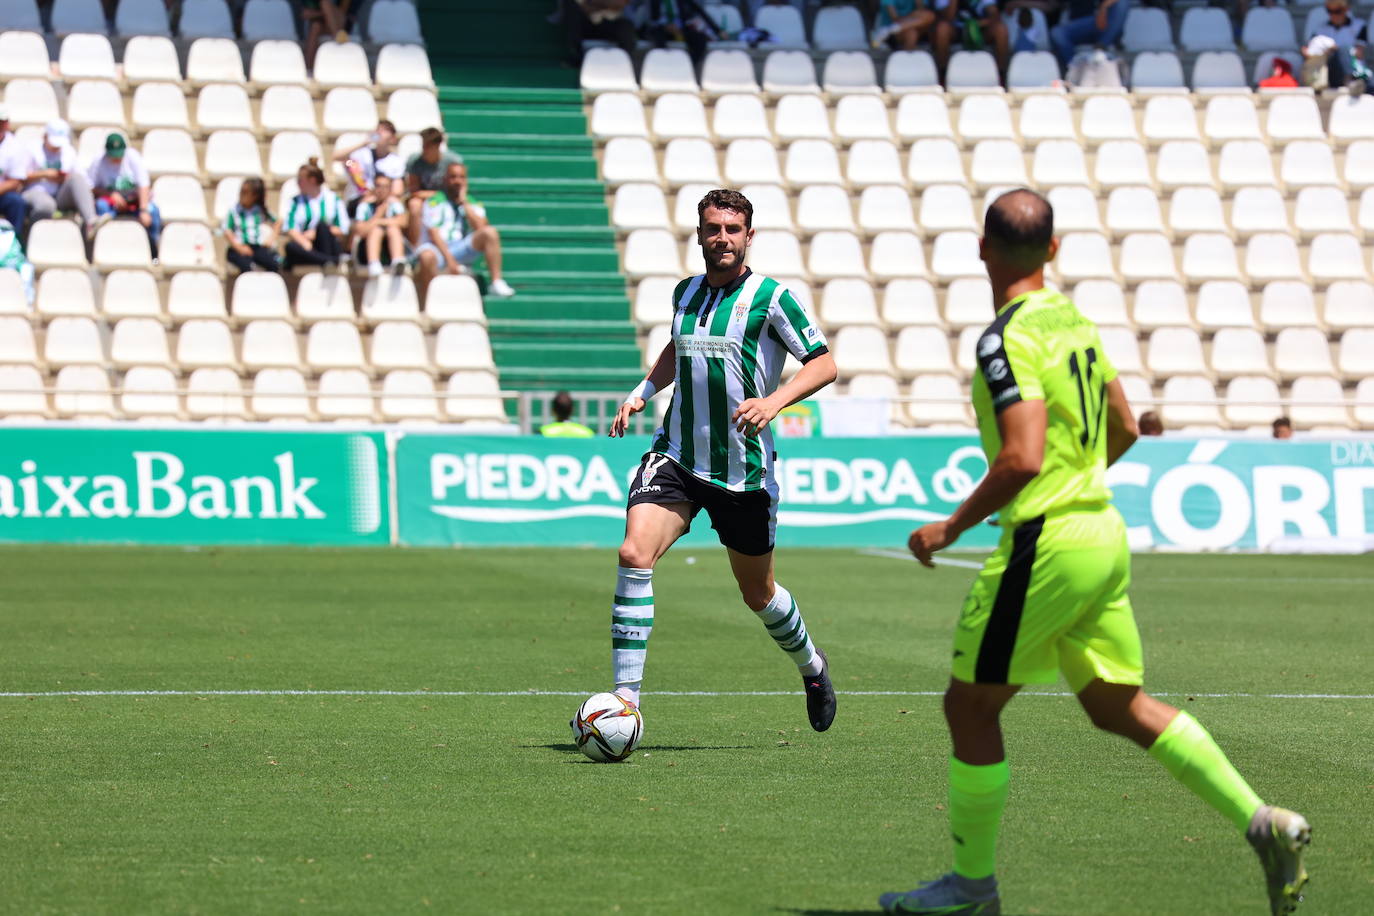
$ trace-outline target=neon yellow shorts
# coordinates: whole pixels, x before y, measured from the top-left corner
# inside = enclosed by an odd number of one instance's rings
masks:
[[[1066,512],[1036,519],[1005,533],[996,552],[988,558],[967,596],[958,621],[954,643],[953,677],[967,682],[1005,684],[1054,684],[1061,670],[1075,694],[1096,677],[1115,684],[1141,685],[1143,677],[1142,649],[1129,598],[1130,559],[1124,522],[1114,507],[1099,510]]]

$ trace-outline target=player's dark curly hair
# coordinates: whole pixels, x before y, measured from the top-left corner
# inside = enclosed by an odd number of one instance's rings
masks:
[[[712,207],[735,211],[744,214],[746,228],[750,228],[752,224],[753,205],[741,192],[730,189],[716,189],[708,192],[698,204],[698,221],[700,226],[705,209]]]

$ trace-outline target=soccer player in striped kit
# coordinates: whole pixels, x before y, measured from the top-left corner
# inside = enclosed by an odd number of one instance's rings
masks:
[[[616,693],[637,706],[654,612],[652,580],[654,566],[676,540],[688,531],[695,515],[705,509],[727,553],[744,601],[802,673],[810,725],[824,732],[834,719],[836,703],[825,654],[814,645],[793,595],[774,581],[773,553],[778,491],[770,421],[784,408],[815,393],[836,379],[835,365],[819,326],[781,283],[751,271],[744,262],[753,236],[751,203],[736,190],[712,190],[698,203],[698,234],[707,273],[682,280],[672,298],[672,337],[649,373],[618,410],[609,434],[623,437],[630,419],[661,389],[675,382],[670,407],[631,485],[612,614],[612,655]],[[786,384],[778,384],[788,354],[802,362],[801,370]]]

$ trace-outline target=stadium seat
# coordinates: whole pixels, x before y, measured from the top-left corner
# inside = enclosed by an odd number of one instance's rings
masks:
[[[442,371],[458,370],[493,369],[492,353],[486,328],[479,324],[456,322],[443,325],[435,336],[435,362]]]
[[[827,140],[796,140],[788,147],[784,171],[787,183],[795,187],[810,184],[843,184],[837,151]]]
[[[269,134],[287,130],[307,130],[313,132],[318,129],[313,100],[309,92],[301,86],[272,85],[263,90],[259,112],[259,122],[263,130]],[[367,127],[373,127],[375,119]]]
[[[753,227],[757,229],[778,229],[793,233],[798,229],[792,218],[791,205],[788,195],[781,186],[769,184],[749,184],[740,189],[754,205]],[[712,188],[702,185],[688,185],[679,191],[675,219],[680,234],[691,236],[698,223],[697,206],[702,196]]]
[[[816,233],[809,248],[808,274],[819,281],[839,277],[868,277],[868,272],[864,262],[863,250],[858,238],[854,233],[830,230]]]
[[[111,417],[115,414],[114,401],[111,393],[108,373],[104,369],[92,366],[67,366],[58,371],[54,384],[56,390],[53,397],[53,405],[58,416],[65,417]]]
[[[313,323],[309,328],[306,339],[305,362],[310,372],[317,374],[330,369],[356,369],[368,365],[364,353],[362,338],[356,325],[350,321],[330,320]]]
[[[491,372],[465,370],[453,373],[448,380],[446,387],[447,396],[444,401],[444,412],[451,420],[484,420],[504,422],[508,420],[499,394],[500,387],[496,376]]]
[[[300,37],[296,31],[294,14],[287,0],[248,0],[242,11],[241,32],[244,41],[252,43],[268,40],[299,41]],[[372,6],[374,21],[378,10],[384,7],[401,7],[405,4],[395,4],[380,0]],[[409,7],[413,15],[414,8]]]
[[[1092,279],[1079,282],[1073,287],[1071,299],[1085,316],[1098,325],[1121,326],[1129,326],[1131,322],[1127,312],[1124,292],[1121,286],[1114,281],[1102,279]],[[983,301],[982,313],[986,319],[987,311],[986,307],[991,295],[989,289]]]
[[[196,110],[196,123],[201,132],[207,134],[217,130],[229,129],[251,131],[255,129],[248,96],[244,88],[239,85],[217,83],[204,86],[198,94]],[[209,157],[207,149],[207,171]]]
[[[389,43],[380,48],[376,61],[375,84],[384,89],[411,87],[433,89],[435,85],[428,56],[423,46],[409,43]]]
[[[272,136],[269,151],[268,172],[275,179],[295,178],[302,164],[313,158],[323,161],[324,157],[319,141],[313,132],[284,130]]]
[[[1325,141],[1309,140],[1299,140],[1288,143],[1284,148],[1279,177],[1289,189],[1317,185],[1340,185],[1332,149]]]
[[[322,89],[342,87],[368,88],[370,94],[372,83],[366,55],[361,44],[324,41],[320,43],[316,53],[312,75],[315,84]]]
[[[1118,238],[1129,233],[1140,232],[1164,233],[1165,229],[1159,203],[1158,195],[1150,188],[1134,186],[1121,186],[1113,189],[1109,194],[1106,207],[1106,224],[1111,233]]]
[[[1046,196],[1054,210],[1055,228],[1057,232],[1083,231],[1101,233],[1104,229],[1098,210],[1097,199],[1091,188],[1075,186],[1056,186],[1048,189]],[[1037,147],[1037,164],[1040,151]]]
[[[1267,135],[1277,144],[1282,145],[1294,140],[1315,140],[1325,142],[1326,135],[1315,99],[1307,95],[1276,96],[1268,106],[1266,120]]]
[[[713,132],[720,141],[727,142],[734,139],[749,138],[771,139],[773,135],[760,97],[756,95],[731,94],[721,96],[716,100],[712,123]],[[785,97],[781,103],[789,103],[795,100],[805,100],[806,96]],[[824,130],[828,133],[828,120]]]
[[[780,231],[756,231],[754,240],[752,244],[750,258],[753,265],[759,271],[771,276],[802,276],[806,273],[802,259],[800,245],[794,235]]]
[[[51,267],[87,267],[85,245],[80,229],[75,222],[68,220],[40,220],[30,227],[28,243],[28,259],[39,269]]]
[[[653,147],[647,140],[640,138],[613,138],[606,143],[602,157],[602,178],[611,188],[627,182],[642,182],[657,183],[661,180]],[[704,166],[708,164],[715,178],[720,178],[715,169],[715,153],[708,140],[676,139],[668,143],[664,161],[664,176],[672,187],[699,180],[689,168],[694,169],[696,174],[702,174]]]
[[[709,141],[698,139],[674,139],[666,145],[663,162],[663,177],[670,187],[676,188],[688,183],[704,183],[719,187],[721,182],[715,150]],[[640,142],[626,138],[615,142]],[[633,180],[646,180],[635,175]],[[652,158],[652,148],[649,153]]]
[[[972,146],[981,140],[990,139],[1015,140],[1015,135],[1010,108],[1005,98],[999,95],[982,94],[969,96],[963,100],[959,107],[957,131],[965,147]]]
[[[641,330],[664,323],[672,316],[671,297],[680,280],[678,276],[646,277],[638,282],[634,298],[633,313],[634,320]]]
[[[1195,92],[1203,94],[1240,92],[1249,92],[1243,64],[1239,55],[1232,51],[1205,51],[1198,55],[1194,63],[1192,73],[1192,86]]]
[[[797,50],[778,50],[770,52],[765,60],[762,77],[763,90],[766,95],[778,97],[794,93],[819,94],[821,90],[817,82],[814,65],[808,52]]]
[[[180,399],[176,393],[177,385],[176,378],[169,369],[157,366],[131,366],[125,374],[122,385],[123,391],[119,399],[121,412],[129,419],[143,419],[164,420],[177,419],[181,417]]]
[[[126,317],[148,317],[161,318],[162,306],[156,279],[149,271],[121,269],[110,272],[101,286],[101,311],[108,321]],[[171,289],[176,290],[178,275],[172,278]],[[221,293],[220,311],[222,315],[223,309]],[[194,276],[194,271],[184,276]]]
[[[985,269],[979,255],[978,233],[962,231],[943,232],[935,238],[932,249],[930,266],[933,274],[940,279],[950,281],[959,277],[978,277],[985,276]]]
[[[935,236],[942,232],[954,230],[978,231],[980,227],[975,216],[972,199],[965,185],[930,185],[921,193],[919,220],[921,227],[927,236]]]
[[[702,66],[701,75],[701,88],[708,97],[716,97],[737,93],[756,95],[760,90],[755,73],[754,64],[747,52],[740,50],[715,49],[708,52]]]
[[[59,37],[74,33],[105,33],[107,24],[104,11],[99,0],[53,0],[49,12],[50,32]]]
[[[699,88],[691,60],[687,52],[679,48],[653,48],[644,56],[640,76],[640,87],[648,97],[654,98],[666,93],[697,93]]]
[[[1080,126],[1083,131],[1083,138],[1091,147],[1110,140],[1140,140],[1140,135],[1135,130],[1135,113],[1125,96],[1103,95],[1092,95],[1083,101],[1083,121]]]
[[[754,17],[754,26],[769,33],[771,39],[769,44],[784,48],[807,48],[808,44],[800,11],[789,5],[768,5],[757,8]]]
[[[1277,332],[1274,351],[1274,368],[1284,380],[1290,380],[1301,375],[1335,375],[1335,369],[1326,337],[1323,332],[1314,328],[1287,328]]]
[[[48,50],[41,34],[27,31],[0,31],[0,77],[7,80],[18,77],[33,77],[47,80],[51,76]]]
[[[877,94],[881,91],[877,83],[877,77],[872,56],[866,50],[856,51],[836,51],[828,55],[822,71],[822,85],[825,92],[833,96],[843,96],[853,94]]]
[[[864,233],[872,234],[886,230],[919,231],[914,217],[910,197],[904,188],[897,185],[873,185],[863,189],[860,198],[858,214],[859,227]]]
[[[170,366],[172,362],[166,331],[160,321],[150,318],[123,318],[114,324],[110,338],[110,359],[116,367],[143,365]],[[54,360],[50,355],[49,362],[74,363],[93,363],[100,362],[97,342],[93,344],[86,340],[84,348],[87,352],[87,358]],[[58,321],[89,321],[85,319],[56,319],[49,325],[48,344],[52,348],[55,327]],[[83,332],[86,337],[94,333],[94,324],[90,322],[90,329]]]
[[[369,325],[385,321],[409,321],[418,323],[421,318],[417,290],[412,279],[404,274],[370,278],[364,286],[361,296],[361,316]]]
[[[857,8],[850,6],[829,6],[816,10],[812,28],[812,46],[821,51],[868,50],[869,46],[867,33],[862,16]]]
[[[1249,9],[1243,23],[1240,37],[1241,43],[1250,51],[1287,50],[1297,47],[1298,41],[1294,30],[1292,17],[1286,8],[1257,6]]]
[[[892,373],[892,362],[889,355],[887,339],[882,330],[873,326],[851,325],[839,329],[832,338],[832,351],[835,355],[836,365],[839,376],[848,377],[863,372],[879,372]]]
[[[1214,147],[1231,140],[1262,140],[1257,109],[1254,103],[1247,95],[1216,95],[1209,99],[1205,110],[1203,135]]]
[[[825,285],[821,296],[818,319],[828,330],[847,325],[879,325],[879,320],[873,287],[866,280],[851,278],[830,279]]]
[[[1189,236],[1184,244],[1182,268],[1184,276],[1190,283],[1199,284],[1212,280],[1238,280],[1241,276],[1235,245],[1227,235],[1220,233],[1197,233]]]
[[[1074,232],[1063,234],[1055,264],[1061,279],[1067,284],[1090,278],[1116,279],[1110,245],[1106,237],[1095,233]]]
[[[455,321],[487,323],[480,294],[474,278],[466,275],[444,275],[434,277],[428,288],[424,305],[424,316],[432,325]]]
[[[887,92],[894,96],[903,96],[912,93],[941,92],[942,89],[933,57],[925,49],[914,51],[896,51],[889,56],[884,71],[884,85]]]
[[[940,327],[942,322],[933,285],[926,279],[894,279],[886,285],[883,293],[881,318],[883,323],[892,328],[911,326]]]
[[[1162,420],[1170,429],[1193,426],[1216,427],[1223,425],[1221,412],[1216,402],[1216,391],[1212,383],[1207,377],[1199,375],[1176,375],[1164,380],[1161,401]]]
[[[1299,429],[1325,428],[1330,429],[1344,429],[1349,427],[1350,421],[1346,398],[1340,381],[1325,375],[1299,377],[1294,380],[1290,389],[1291,405],[1289,415],[1294,426]]]
[[[1356,327],[1374,327],[1374,285],[1363,281],[1336,281],[1326,289],[1322,316],[1325,323],[1332,329],[1338,331]]]
[[[163,0],[119,0],[114,19],[115,32],[122,36],[147,35],[170,36],[170,31],[167,8]]]
[[[951,281],[945,295],[945,304],[943,314],[944,324],[955,330],[960,330],[970,327],[986,327],[992,319],[992,292],[990,284],[986,277],[963,277]]]
[[[1148,186],[1153,184],[1145,148],[1140,142],[1128,140],[1110,140],[1102,143],[1098,150],[1095,172],[1096,182],[1105,189],[1126,185],[1143,185]]]
[[[616,190],[612,209],[611,222],[617,229],[625,231],[637,229],[660,228],[669,224],[667,206],[662,190],[657,185],[644,183],[628,183],[622,185]]]
[[[1292,74],[1297,75],[1301,73],[1303,62],[1302,55],[1295,49],[1279,52],[1271,51],[1261,52],[1255,59],[1251,79],[1251,84],[1256,86],[1263,80],[1272,75],[1277,58],[1284,58],[1290,65]],[[1281,94],[1284,90],[1272,90],[1261,87],[1259,91],[1262,95]]]
[[[103,34],[78,33],[69,35],[61,43],[58,60],[61,76],[68,84],[87,79],[114,81],[118,78],[113,51],[109,39]],[[49,74],[46,64],[47,53],[44,47],[45,66],[41,74],[33,74],[47,78]]]
[[[890,375],[881,373],[859,372],[851,377],[845,389],[846,398],[853,400],[882,400],[893,401],[901,395],[897,381]],[[895,415],[899,408],[894,402],[891,406],[891,412]]]
[[[1124,49],[1130,52],[1153,51],[1173,51],[1175,47],[1168,12],[1159,8],[1133,6],[1128,12],[1121,37]]]
[[[174,222],[165,225],[159,245],[159,259],[164,268],[170,271],[190,269],[219,270],[219,264],[210,228],[202,223],[184,222]]]
[[[796,221],[804,235],[826,230],[857,231],[851,210],[851,197],[843,187],[830,185],[813,185],[803,188],[798,196]]]
[[[1186,186],[1175,189],[1170,198],[1169,215],[1169,228],[1179,240],[1197,232],[1229,233],[1220,196],[1213,187]]]
[[[167,310],[169,316],[176,322],[192,318],[211,318],[227,320],[223,286],[218,276],[210,271],[180,271],[173,275],[169,284]],[[107,290],[115,281],[116,271],[107,277],[106,284]],[[151,275],[143,273],[140,284],[151,283],[153,279]],[[154,287],[154,305],[156,305],[156,295]]]
[[[1137,54],[1132,62],[1130,81],[1131,88],[1138,93],[1177,93],[1186,91],[1186,87],[1181,63],[1177,55],[1171,51],[1145,51]]]
[[[57,268],[44,271],[38,278],[35,304],[38,313],[45,318],[61,315],[96,317],[95,298],[90,278],[86,271],[75,268]]]
[[[1321,233],[1353,233],[1357,231],[1351,219],[1348,201],[1344,193],[1338,187],[1314,186],[1301,189],[1297,196],[1294,212],[1294,226],[1305,239]]]
[[[10,420],[25,418],[46,419],[51,415],[46,396],[43,391],[45,381],[37,368],[27,365],[0,365],[0,416]]]
[[[378,113],[370,89],[358,87],[336,87],[327,92],[323,107],[323,129],[333,138],[350,131],[369,133],[378,122]]]
[[[242,383],[237,372],[227,368],[202,368],[191,371],[186,384],[185,409],[191,419],[205,419],[222,420],[247,418],[247,412]]]
[[[1147,280],[1170,280],[1178,277],[1172,246],[1167,236],[1160,233],[1138,232],[1125,235],[1121,242],[1119,271],[1126,283],[1131,286]]]
[[[1259,309],[1259,324],[1264,331],[1274,333],[1286,327],[1320,327],[1321,323],[1318,317],[1312,288],[1307,284],[1295,281],[1274,281],[1264,286]]]
[[[987,51],[971,50],[961,50],[953,53],[948,64],[945,83],[947,91],[957,95],[974,92],[1001,91],[1001,81],[994,56]]]
[[[1166,141],[1201,141],[1202,137],[1198,130],[1196,113],[1191,100],[1185,97],[1172,95],[1162,95],[1149,98],[1146,102],[1142,125],[1142,132],[1147,142],[1157,145]]]
[[[144,165],[150,175],[154,177],[165,174],[183,174],[200,175],[200,169],[192,137],[186,130],[171,128],[155,128],[147,131],[143,139],[142,152]]]
[[[1374,376],[1362,380],[1358,383],[1351,399],[1355,424],[1365,430],[1374,427]]]
[[[1246,253],[1245,272],[1253,284],[1261,284],[1274,280],[1292,279],[1297,280],[1306,279],[1302,269],[1295,240],[1291,235],[1276,233],[1257,233],[1248,241]]]
[[[1138,285],[1135,292],[1132,312],[1134,324],[1142,330],[1147,331],[1163,327],[1194,327],[1194,323],[1188,304],[1186,290],[1180,282],[1167,280],[1150,280]]]
[[[378,409],[383,418],[389,420],[432,420],[438,418],[438,406],[433,379],[425,372],[412,369],[403,369],[387,373],[382,383]]]
[[[4,105],[12,125],[25,124],[44,124],[60,116],[56,95],[51,84],[45,80],[30,78],[11,79],[4,87]]]
[[[927,138],[954,139],[948,106],[943,96],[930,93],[913,93],[902,97],[898,103],[896,117],[896,133],[905,142],[917,142]]]
[[[186,40],[209,37],[232,39],[236,36],[229,8],[225,0],[182,0],[178,31],[179,37]]]
[[[254,375],[250,407],[251,413],[259,419],[305,420],[311,417],[306,381],[300,371],[293,367],[264,367]]]
[[[636,229],[628,235],[625,244],[624,271],[634,279],[658,274],[678,275],[682,274],[682,263],[678,256],[678,249],[672,234],[665,229]]]
[[[1268,148],[1260,141],[1235,140],[1225,143],[1221,148],[1218,166],[1218,178],[1224,188],[1233,189],[1251,185],[1270,187],[1276,186],[1277,182]]]
[[[1365,280],[1369,277],[1362,247],[1355,235],[1347,233],[1321,233],[1312,239],[1308,255],[1308,274],[1316,285],[1323,286],[1337,280]],[[1370,371],[1374,371],[1373,363]]]
[[[873,238],[869,254],[871,275],[882,281],[898,278],[923,277],[927,274],[923,250],[919,238],[915,233],[904,231],[885,231],[879,233]]]
[[[320,375],[317,387],[316,410],[320,418],[328,420],[339,420],[343,419],[369,421],[374,417],[374,404],[371,394],[371,386],[366,373],[358,369],[326,369]]]
[[[704,106],[696,95],[675,93],[660,95],[654,105],[652,119],[652,135],[661,142],[680,137],[708,139],[710,135]]]
[[[1353,189],[1363,189],[1374,186],[1374,140],[1356,140],[1347,146],[1343,177],[1345,182]]]
[[[1331,138],[1339,144],[1362,139],[1374,139],[1374,99],[1366,95],[1354,96],[1345,95],[1336,98],[1331,104],[1329,125]]]
[[[249,79],[256,88],[261,89],[271,85],[302,86],[308,82],[301,45],[292,40],[264,40],[254,45],[249,62]]]
[[[879,97],[866,95],[842,96],[835,105],[835,135],[843,142],[862,140],[876,140],[891,141],[893,137],[886,106]]]
[[[241,341],[241,361],[250,371],[265,368],[298,368],[301,364],[298,341],[291,324],[284,320],[259,320],[249,322],[244,326]]]
[[[1255,328],[1255,319],[1252,311],[1248,289],[1240,282],[1233,280],[1207,280],[1201,284],[1197,295],[1196,312],[1196,322],[1203,330],[1218,330],[1224,328]]]
[[[92,260],[99,269],[108,270],[121,267],[148,269],[152,267],[152,255],[146,230],[136,220],[122,219],[109,222],[99,228],[94,241]]]
[[[245,130],[216,130],[207,137],[205,149],[205,173],[212,178],[221,178],[227,176],[254,176],[263,174],[257,141],[251,133]],[[306,160],[300,159],[288,172],[293,178],[299,165]]]
[[[912,423],[923,426],[949,426],[972,427],[969,409],[969,400],[957,376],[949,374],[924,374],[916,377],[912,382],[909,389],[911,400],[905,406]]]
[[[1043,140],[1065,140],[1076,141],[1077,137],[1073,121],[1072,111],[1066,97],[1056,94],[1036,94],[1025,99],[1019,106],[1018,123],[1020,133],[1025,143],[1030,144]]]
[[[1216,8],[1204,8],[1194,7],[1186,10],[1181,21],[1178,38],[1180,46],[1186,51],[1202,51],[1233,50],[1235,46],[1232,26],[1226,11]]]
[[[593,102],[589,130],[594,138],[603,139],[614,137],[648,137],[648,130],[643,106],[637,95],[631,93],[607,92],[596,96]]]
[[[775,148],[769,141],[758,139],[741,139],[732,141],[726,148],[724,170],[726,182],[734,188],[749,183],[781,184],[783,180]]]
[[[235,41],[225,38],[200,38],[192,42],[188,52],[186,71],[186,79],[196,86],[217,82],[243,84],[246,80],[241,53]]]
[[[1019,51],[1012,55],[1007,72],[1007,88],[1017,94],[1035,93],[1040,94],[1049,92],[1063,93],[1060,85],[1061,75],[1057,61],[1053,54],[1045,50]]]
[[[1027,186],[1030,180],[1026,169],[1024,157],[1018,144],[1011,140],[982,140],[974,147],[970,169],[970,176],[974,184],[981,189],[999,186]]]
[[[179,328],[176,351],[176,362],[183,370],[197,368],[225,368],[237,371],[239,366],[229,325],[222,321],[208,318],[194,318],[186,321]]]
[[[393,43],[422,43],[420,24],[416,5],[408,0],[378,0],[370,9],[367,28],[368,36],[371,41],[378,44]]]
[[[75,129],[107,123],[115,112],[119,115],[118,125],[123,127],[123,97],[114,83],[94,80],[82,80],[69,89],[67,103],[67,121]]]
[[[133,95],[132,112],[132,122],[138,130],[145,131],[151,128],[174,128],[189,130],[190,124],[184,93],[179,85],[173,83],[155,82],[145,82],[137,87]],[[96,107],[83,123],[106,123],[110,116],[107,101],[104,108]],[[123,106],[116,89],[113,102]],[[78,89],[87,84],[79,84],[73,88],[73,94]],[[71,103],[69,98],[69,113]]]
[[[979,370],[975,353],[977,344],[984,331],[983,327],[971,326],[965,328],[959,333],[954,347],[956,367],[963,376],[968,377]]]
[[[294,320],[286,284],[281,275],[273,272],[247,272],[239,275],[233,283],[229,312],[237,323],[260,319],[278,319],[290,321]]]
[[[1233,199],[1231,219],[1233,229],[1238,236],[1245,237],[1261,232],[1276,232],[1287,233],[1291,231],[1288,223],[1287,210],[1281,193],[1273,187],[1250,186],[1238,188]]]
[[[36,0],[9,0],[0,10],[0,31],[9,30],[26,31],[37,33],[44,31]]]
[[[1163,327],[1150,332],[1146,360],[1150,372],[1156,376],[1165,376],[1198,372],[1205,364],[1201,339],[1196,331],[1190,328],[1178,327]],[[1109,346],[1109,355],[1116,361],[1115,355]],[[1123,368],[1118,363],[1118,371]]]
[[[295,314],[302,322],[311,323],[316,321],[336,319],[352,320],[356,317],[350,286],[346,277],[327,276],[319,272],[310,272],[302,275],[296,291]]]
[[[34,364],[39,362],[34,330],[27,317],[0,315],[0,363],[11,364]]]
[[[875,185],[895,185],[905,182],[897,146],[888,140],[857,140],[850,149],[846,169],[846,177],[850,186],[857,189]]]
[[[684,273],[692,276],[704,274],[706,270],[704,256],[700,245],[693,239],[689,239],[682,245],[682,263],[684,267]]]
[[[1214,183],[1208,152],[1202,142],[1171,140],[1162,144],[1159,150],[1156,163],[1156,180],[1163,189],[1172,189],[1185,186],[1197,186],[1212,187]]]
[[[1265,375],[1246,375],[1233,378],[1226,384],[1224,413],[1227,421],[1232,427],[1243,428],[1268,424],[1283,412],[1278,387],[1273,379]]]

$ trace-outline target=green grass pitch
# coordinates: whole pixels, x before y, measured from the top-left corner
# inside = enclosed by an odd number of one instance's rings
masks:
[[[615,554],[609,550],[336,551],[14,547],[0,549],[0,692],[0,742],[0,913],[694,913],[833,914],[874,910],[876,895],[937,874],[949,864],[944,807],[947,740],[939,710],[953,619],[973,571],[837,551],[780,550],[778,578],[794,592],[842,690],[835,728],[821,736],[807,728],[797,673],[739,601],[720,550],[669,553],[656,577],[657,623],[648,660],[644,745],[625,765],[593,765],[570,747],[567,721],[582,696],[609,687],[608,620]],[[1265,798],[1304,812],[1315,826],[1306,914],[1373,912],[1374,686],[1370,673],[1374,558],[1139,556],[1133,596],[1146,644],[1148,686],[1195,713]],[[1092,731],[1070,697],[1018,697],[1005,716],[1013,781],[1000,850],[1005,914],[1267,914],[1258,865],[1242,839],[1135,747]],[[421,695],[235,695],[213,690],[424,691]],[[61,691],[160,691],[187,695],[34,696]],[[787,692],[762,696],[653,696],[653,692]]]

